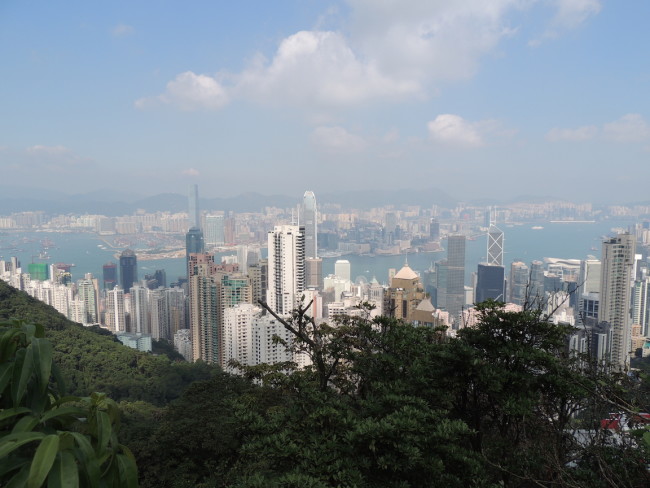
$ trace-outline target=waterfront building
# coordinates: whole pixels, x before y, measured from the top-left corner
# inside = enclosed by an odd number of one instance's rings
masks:
[[[318,219],[316,199],[314,194],[311,190],[304,193],[300,215],[299,224],[304,227],[305,253],[305,258],[317,258],[317,217]]]
[[[603,242],[602,255],[601,291],[599,309],[599,321],[608,323],[612,329],[612,340],[611,359],[613,366],[621,370],[626,369],[629,365],[629,360],[631,333],[631,318],[630,314],[632,282],[635,257],[635,241],[634,236],[628,233],[624,233]]]
[[[346,280],[351,281],[351,263],[347,260],[336,260],[334,267],[335,272],[333,273],[340,278]]]
[[[297,305],[305,288],[305,252],[304,229],[296,225],[279,225],[268,233],[268,277],[267,304],[272,310],[280,315],[289,315]]]
[[[138,280],[137,265],[137,258],[135,252],[130,249],[125,249],[120,256],[119,260],[120,266],[120,278],[122,290],[127,293]]]
[[[440,238],[440,225],[437,219],[436,218],[432,218],[430,222],[429,233],[429,237],[431,241],[438,241]]]
[[[209,246],[220,246],[225,243],[224,222],[224,215],[207,215],[205,218],[204,232],[205,244]]]

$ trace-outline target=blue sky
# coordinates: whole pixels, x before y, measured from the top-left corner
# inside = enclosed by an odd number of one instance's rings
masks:
[[[0,4],[0,172],[2,183],[74,193],[104,189],[143,193],[184,192],[188,183],[199,182],[204,196],[228,196],[247,191],[301,195],[307,189],[322,192],[357,189],[440,188],[459,198],[507,198],[524,194],[560,197],[580,201],[646,201],[650,167],[650,3],[643,0],[436,0],[262,1],[216,2],[212,1],[64,2],[3,0]]]

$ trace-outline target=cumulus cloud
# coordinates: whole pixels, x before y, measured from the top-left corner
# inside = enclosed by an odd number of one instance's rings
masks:
[[[374,100],[392,100],[425,96],[435,93],[437,84],[444,81],[467,79],[476,73],[481,58],[495,49],[503,38],[514,35],[518,27],[510,25],[511,13],[528,7],[543,0],[433,0],[425,2],[418,0],[350,0],[350,17],[341,22],[347,26],[345,32],[334,30],[303,30],[284,38],[269,59],[259,53],[242,72],[228,74],[222,71],[214,75],[197,74],[191,71],[180,74],[170,82],[162,95],[138,100],[135,105],[140,108],[161,103],[170,104],[185,110],[222,108],[231,99],[240,98],[264,103],[291,104],[311,108],[347,106]],[[599,0],[555,0],[552,4],[556,14],[552,23],[566,27],[575,26],[600,9]]]
[[[219,81],[208,75],[196,74],[190,71],[187,71],[176,76],[176,78],[167,83],[165,94],[156,97],[142,98],[134,102],[137,108],[143,109],[162,104],[169,104],[184,110],[210,109],[212,110],[221,108],[228,103],[228,96],[225,89]]]
[[[263,101],[273,100],[324,105],[341,105],[362,102],[368,99],[398,97],[417,93],[422,89],[417,81],[402,79],[398,76],[389,77],[379,71],[374,62],[361,60],[355,53],[341,34],[330,31],[301,31],[283,40],[270,63],[265,63],[260,60],[237,77],[237,89],[240,94]]]
[[[482,146],[485,142],[481,134],[480,129],[481,124],[469,122],[457,115],[453,114],[441,114],[427,124],[430,138],[437,142],[453,145],[472,147]]]
[[[553,128],[546,134],[546,139],[551,142],[567,141],[576,142],[584,141],[592,139],[598,134],[598,127],[591,125],[593,126],[586,126],[570,129]]]
[[[196,177],[200,175],[200,173],[197,169],[193,168],[188,168],[190,169],[183,170],[182,173],[183,175],[192,177]]]
[[[630,142],[641,142],[650,140],[650,126],[640,114],[626,114],[614,122],[608,123],[603,126],[603,135],[609,140],[625,143]]]
[[[133,26],[121,23],[112,28],[111,33],[114,37],[126,37],[133,34],[135,30]]]
[[[351,133],[342,127],[336,126],[330,127],[323,126],[315,128],[311,135],[311,140],[312,144],[329,152],[342,153],[359,152],[367,147],[367,142],[360,136]]]
[[[627,114],[612,122],[606,123],[599,127],[593,125],[589,126],[585,126],[573,129],[569,128],[554,128],[549,131],[546,136],[547,140],[552,142],[565,141],[579,142],[599,138],[620,143],[636,143],[650,141],[650,125],[641,114]]]

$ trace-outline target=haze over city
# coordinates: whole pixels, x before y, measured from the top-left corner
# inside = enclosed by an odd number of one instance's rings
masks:
[[[650,154],[649,60],[648,3],[589,0],[526,1],[386,2],[352,0],[325,2],[109,2],[4,2],[0,8],[0,48],[3,89],[0,93],[0,166],[2,182],[32,191],[47,189],[73,194],[100,190],[148,195],[166,192],[184,193],[187,184],[201,182],[204,197],[227,197],[249,191],[296,196],[308,187],[318,193],[363,189],[384,190],[439,188],[461,200],[532,195],[596,202],[643,202]]]

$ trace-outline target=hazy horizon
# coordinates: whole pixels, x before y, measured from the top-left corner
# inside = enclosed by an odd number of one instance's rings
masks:
[[[321,194],[360,190],[378,191],[438,188],[460,200],[492,199],[503,202],[525,194],[580,202],[617,203],[644,201],[650,154],[650,62],[646,52],[650,37],[646,25],[650,4],[641,1],[583,0],[515,0],[442,2],[349,0],[228,3],[212,2],[112,2],[100,5],[75,1],[54,4],[40,0],[31,3],[5,1],[0,8],[0,52],[3,58],[0,130],[0,168],[4,184],[35,191],[49,189],[76,195],[106,189],[127,194],[185,193],[188,183],[200,183],[202,197],[232,197],[246,192],[299,197],[306,188]]]

